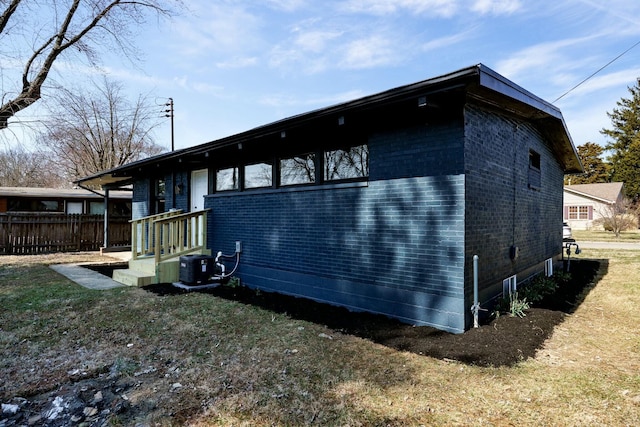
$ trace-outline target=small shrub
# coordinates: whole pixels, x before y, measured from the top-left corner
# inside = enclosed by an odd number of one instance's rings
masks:
[[[502,313],[508,314],[513,317],[517,316],[521,318],[526,316],[525,311],[530,308],[530,304],[527,300],[526,297],[522,298],[519,297],[518,292],[516,292],[503,297],[497,301],[492,313],[495,318],[498,318]]]
[[[517,292],[510,295],[510,309],[509,314],[513,317],[517,316],[521,318],[526,316],[524,311],[530,308],[530,305],[525,298],[520,299]]]
[[[551,277],[541,275],[536,277],[520,289],[519,291],[522,297],[531,303],[535,303],[541,301],[546,296],[554,293],[557,289],[559,285],[557,280],[553,276]]]
[[[560,270],[555,272],[552,277],[559,284],[565,284],[569,282],[572,278],[571,273],[569,272]]]
[[[233,277],[228,280],[228,282],[224,285],[230,288],[238,288],[242,285],[241,284],[240,280],[236,277]]]

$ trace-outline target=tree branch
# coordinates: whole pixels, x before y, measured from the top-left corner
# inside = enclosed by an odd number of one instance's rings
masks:
[[[0,16],[0,33],[1,35],[5,28],[11,17],[16,10],[21,0],[12,0],[11,2]]]

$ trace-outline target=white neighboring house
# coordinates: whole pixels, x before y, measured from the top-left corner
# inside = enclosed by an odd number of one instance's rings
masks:
[[[623,201],[623,182],[614,182],[612,183],[582,184],[564,186],[563,196],[563,218],[565,222],[568,222],[572,229],[581,230],[585,230],[592,229],[595,221],[601,218],[606,211],[607,207]]]

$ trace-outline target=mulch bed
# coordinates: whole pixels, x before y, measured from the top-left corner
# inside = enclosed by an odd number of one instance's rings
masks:
[[[342,333],[355,335],[395,349],[446,360],[453,360],[478,366],[510,366],[533,356],[551,334],[555,326],[562,322],[567,315],[573,312],[596,282],[599,272],[606,268],[606,261],[586,260],[572,260],[570,267],[572,278],[554,294],[526,311],[526,316],[522,318],[505,315],[486,321],[478,328],[472,329],[462,334],[452,334],[430,327],[408,325],[381,315],[349,311],[343,308],[320,303],[306,299],[266,292],[260,292],[244,287],[220,286],[216,288],[199,291],[223,298],[257,306],[298,319],[309,321],[326,326]],[[189,291],[177,288],[168,283],[144,287],[149,291],[159,295],[178,295]]]

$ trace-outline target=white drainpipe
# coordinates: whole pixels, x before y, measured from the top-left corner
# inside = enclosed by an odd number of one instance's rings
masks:
[[[478,255],[473,255],[473,293],[474,303],[471,308],[474,318],[474,329],[479,327],[478,317],[478,313],[480,309],[480,305],[478,301],[478,259],[479,259]]]

